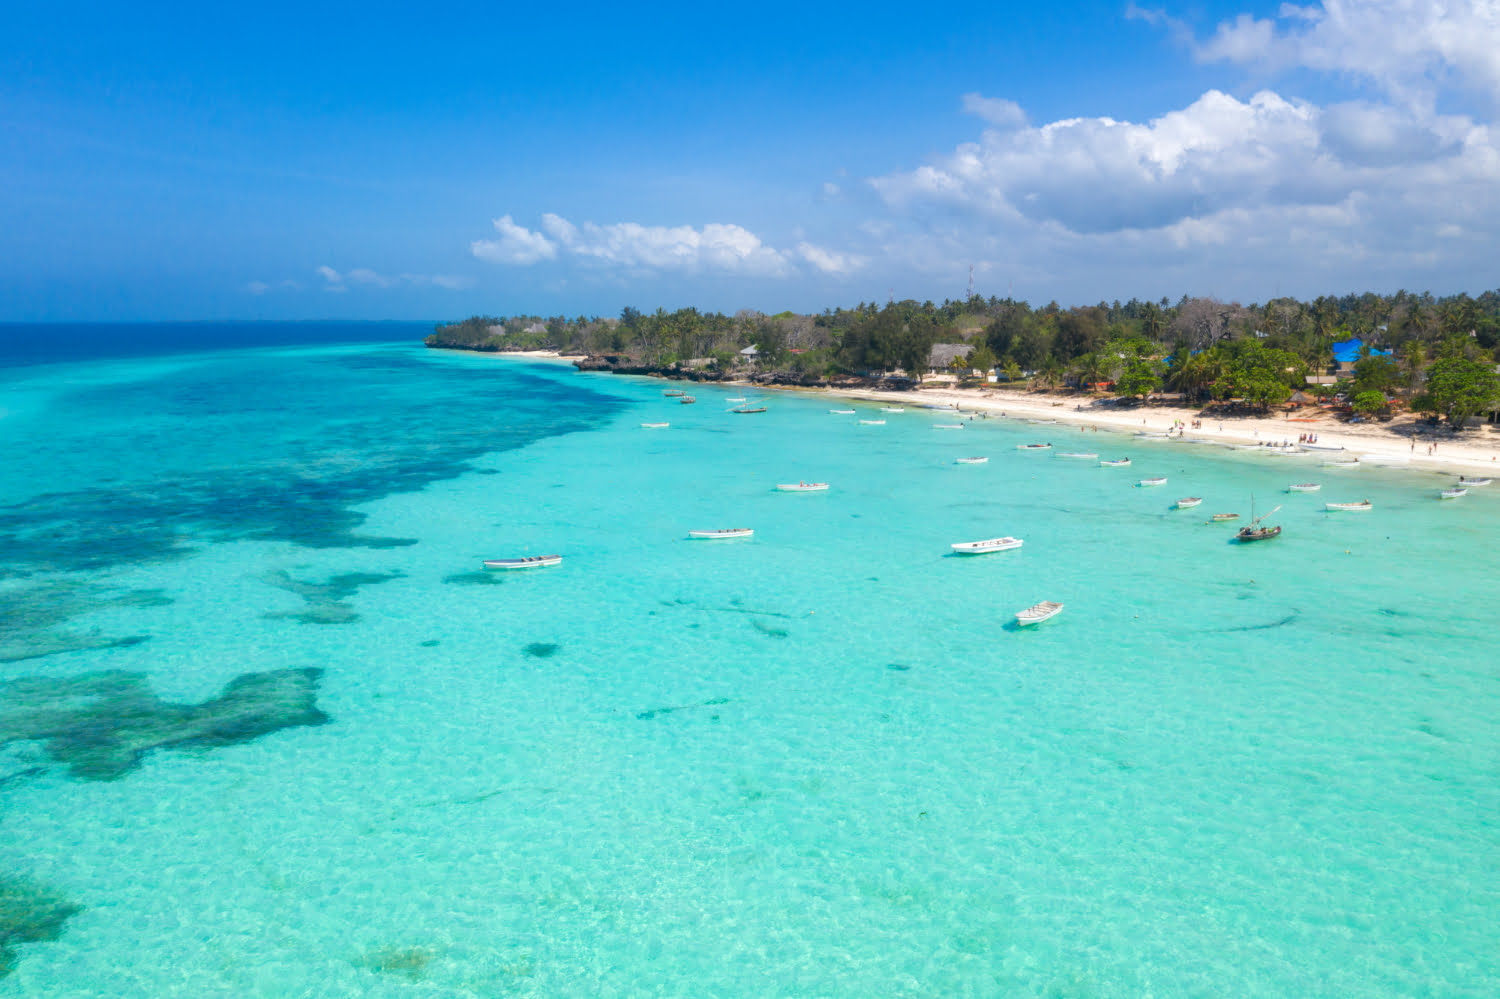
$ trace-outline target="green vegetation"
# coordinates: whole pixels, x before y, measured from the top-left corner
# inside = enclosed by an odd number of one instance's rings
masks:
[[[688,309],[647,313],[629,306],[616,318],[554,316],[476,317],[438,328],[427,344],[481,350],[553,349],[609,358],[612,366],[725,373],[785,373],[805,382],[840,376],[927,373],[934,344],[965,344],[967,352],[942,354],[939,367],[965,378],[972,369],[995,370],[1010,386],[1109,388],[1124,396],[1142,397],[1167,388],[1198,404],[1215,400],[1259,410],[1284,402],[1295,388],[1326,396],[1328,389],[1307,386],[1306,375],[1336,373],[1332,346],[1355,337],[1394,356],[1366,352],[1350,369],[1339,371],[1346,398],[1377,391],[1387,401],[1414,390],[1427,411],[1457,422],[1493,403],[1500,393],[1478,372],[1500,357],[1500,295],[1499,291],[1442,298],[1410,292],[1319,297],[1307,303],[1289,297],[1246,306],[1205,297],[1105,303],[1065,309],[1053,302],[1036,309],[1022,300],[974,297],[963,301],[866,303],[810,315],[742,311],[731,316]],[[752,360],[739,353],[753,344],[759,353]]]

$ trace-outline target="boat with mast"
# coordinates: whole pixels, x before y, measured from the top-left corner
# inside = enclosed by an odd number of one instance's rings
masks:
[[[1279,536],[1282,531],[1281,525],[1271,526],[1263,526],[1261,522],[1281,509],[1280,504],[1267,513],[1258,517],[1254,515],[1254,500],[1252,495],[1251,521],[1237,532],[1235,540],[1242,543],[1272,539]]]

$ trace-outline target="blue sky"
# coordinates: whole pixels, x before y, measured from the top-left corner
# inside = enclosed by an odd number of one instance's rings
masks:
[[[472,313],[617,314],[622,305],[806,311],[864,300],[959,297],[974,266],[976,291],[1073,305],[1118,297],[1208,295],[1244,300],[1407,287],[1444,293],[1500,286],[1493,260],[1500,223],[1500,19],[1491,0],[1435,5],[1408,0],[1326,0],[1303,8],[1264,3],[1033,6],[691,5],[638,13],[583,4],[222,8],[154,12],[87,4],[12,10],[0,44],[0,320],[259,318],[454,318]]]

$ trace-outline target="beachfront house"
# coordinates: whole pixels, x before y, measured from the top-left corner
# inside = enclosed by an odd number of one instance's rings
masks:
[[[930,374],[951,373],[953,369],[953,361],[967,357],[973,348],[968,343],[945,343],[933,345],[930,350],[928,368]]]
[[[1348,340],[1332,344],[1332,350],[1339,378],[1352,378],[1355,364],[1361,359],[1365,344],[1361,338],[1355,337]],[[1369,349],[1369,356],[1391,356],[1392,351],[1376,349],[1372,345]]]
[[[752,344],[738,352],[741,363],[753,366],[756,362],[759,352],[758,348]]]

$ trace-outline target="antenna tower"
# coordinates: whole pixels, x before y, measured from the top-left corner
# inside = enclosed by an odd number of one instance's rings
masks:
[[[969,267],[967,295],[966,301],[974,299],[974,268],[972,264]]]

